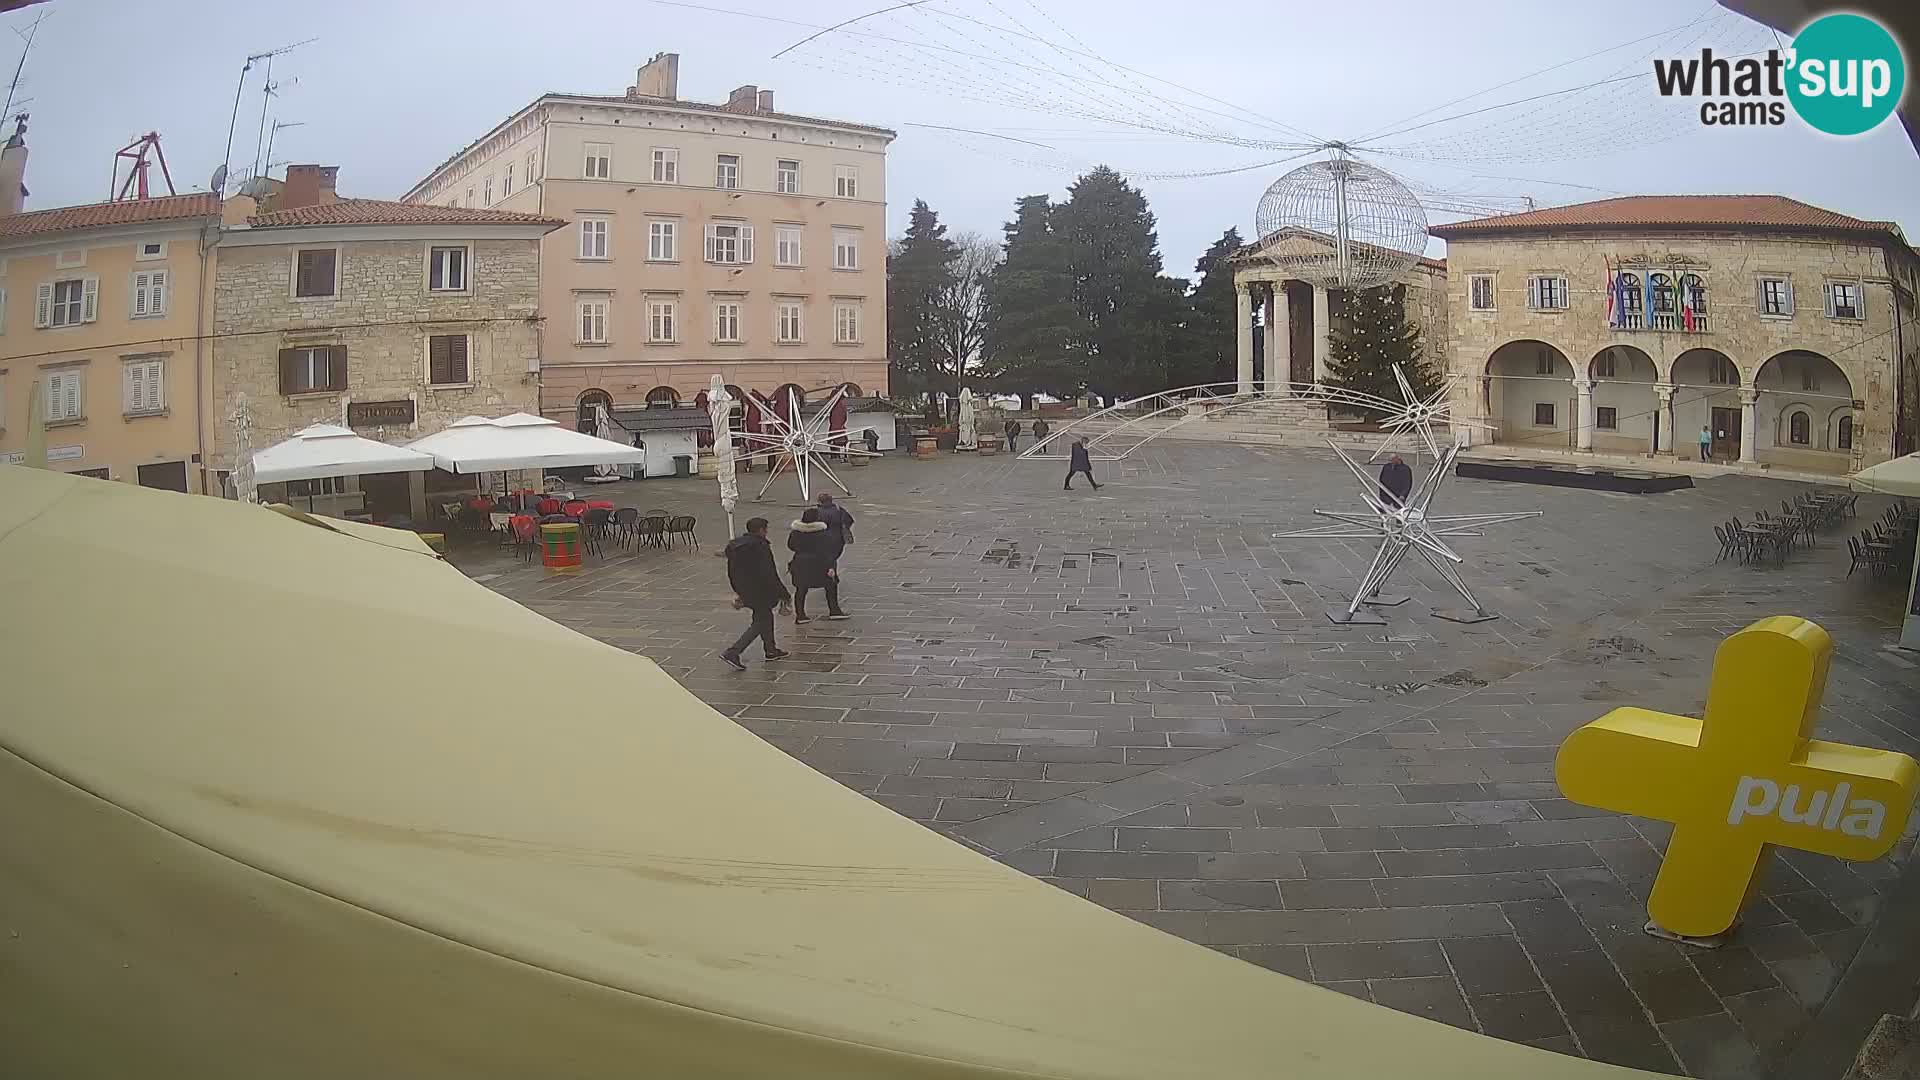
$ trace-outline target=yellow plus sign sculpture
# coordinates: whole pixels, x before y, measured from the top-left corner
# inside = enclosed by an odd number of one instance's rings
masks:
[[[1651,921],[1660,930],[1684,937],[1710,937],[1728,930],[1737,917],[1768,845],[1778,845],[1856,860],[1873,860],[1886,854],[1901,836],[1920,783],[1920,766],[1904,754],[1811,739],[1825,686],[1833,643],[1822,627],[1804,619],[1781,616],[1761,620],[1725,640],[1715,656],[1704,720],[1623,707],[1574,732],[1557,753],[1556,779],[1568,800],[1670,822],[1674,830],[1648,903]]]

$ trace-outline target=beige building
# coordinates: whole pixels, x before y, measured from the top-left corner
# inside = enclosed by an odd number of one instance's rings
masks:
[[[1290,277],[1282,263],[1291,256],[1320,257],[1334,250],[1332,237],[1306,229],[1285,229],[1246,248],[1232,259],[1237,308],[1237,378],[1242,393],[1258,385],[1285,383],[1310,384],[1327,380],[1332,331],[1342,323],[1343,292]],[[1422,344],[1429,362],[1441,369],[1448,336],[1446,261],[1422,258],[1396,283],[1405,287],[1405,308],[1409,319],[1420,327]],[[1260,349],[1255,350],[1255,312],[1262,328]]]
[[[1920,262],[1893,223],[1860,220],[1778,196],[1636,196],[1437,226],[1430,231],[1448,242],[1451,371],[1465,376],[1457,409],[1488,424],[1494,442],[1547,448],[1699,455],[1699,432],[1708,429],[1713,458],[1832,473],[1850,472],[1913,448],[1920,387],[1920,324],[1915,321]]]
[[[433,206],[336,196],[334,167],[290,166],[285,183],[258,210],[248,197],[229,198],[213,283],[214,333],[209,382],[217,411],[212,459],[225,471],[235,462],[236,428],[228,419],[243,396],[247,404],[252,449],[259,450],[315,422],[342,424],[372,439],[399,444],[439,430],[461,417],[537,410],[542,307],[539,286],[540,243],[564,222],[497,209]],[[344,484],[381,482],[380,478],[345,479],[304,486],[296,495],[353,494]],[[399,491],[368,490],[371,501],[407,505],[404,476]]]
[[[180,491],[200,491],[207,433],[202,426],[206,389],[202,375],[210,308],[208,247],[217,234],[219,203],[209,193],[19,212],[25,161],[24,142],[17,131],[0,157],[0,361],[0,463],[24,462],[32,397],[39,388],[50,469]]]
[[[441,165],[404,196],[408,203],[520,211],[566,220],[541,246],[542,307],[555,315],[542,330],[540,385],[543,412],[574,423],[582,403],[609,398],[617,407],[691,401],[717,371],[736,390],[816,389],[851,383],[866,395],[886,391],[885,219],[886,149],[894,135],[886,129],[777,112],[771,91],[741,86],[720,106],[678,97],[678,55],[662,53],[639,70],[636,83],[621,96],[543,95]]]

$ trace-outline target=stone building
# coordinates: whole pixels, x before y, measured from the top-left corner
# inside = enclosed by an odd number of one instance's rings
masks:
[[[852,384],[862,394],[884,394],[887,385],[885,275],[886,151],[895,134],[883,128],[776,112],[773,92],[749,85],[735,89],[724,104],[693,102],[678,97],[679,56],[661,53],[645,65],[622,96],[544,94],[430,172],[404,196],[409,203],[526,211],[568,222],[542,242],[542,306],[557,315],[542,331],[541,405],[545,413],[570,424],[591,416],[591,402],[609,400],[617,407],[690,403],[718,371],[736,397]]]
[[[1713,458],[1831,473],[1847,473],[1913,448],[1920,381],[1920,332],[1915,303],[1920,261],[1893,223],[1861,220],[1778,196],[1634,196],[1436,226],[1430,232],[1447,241],[1451,344],[1446,367],[1464,378],[1455,411],[1490,425],[1472,436],[1516,446],[1699,456],[1699,430],[1709,429]]]
[[[1332,252],[1333,238],[1307,229],[1285,229],[1247,247],[1232,259],[1237,308],[1237,376],[1242,392],[1254,386],[1281,382],[1307,384],[1326,380],[1332,330],[1341,322],[1344,292],[1292,278],[1274,257]],[[1443,368],[1448,338],[1446,261],[1421,258],[1397,283],[1405,287],[1405,306],[1409,320],[1419,325],[1426,356],[1436,369]],[[1262,331],[1261,349],[1254,349],[1255,312]]]
[[[235,459],[235,426],[224,421],[244,394],[251,422],[250,444],[256,451],[318,421],[342,424],[379,441],[401,443],[439,430],[460,417],[538,410],[540,238],[565,222],[503,210],[419,205],[336,196],[333,167],[295,166],[262,207],[246,196],[228,198],[213,285],[214,335],[210,369],[211,395],[222,421],[214,425],[218,468],[230,471]]]

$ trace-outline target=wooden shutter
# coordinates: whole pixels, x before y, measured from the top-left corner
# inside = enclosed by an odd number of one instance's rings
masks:
[[[125,376],[126,412],[137,413],[146,411],[144,363],[132,363],[125,366]]]
[[[296,366],[300,350],[287,348],[278,351],[279,373],[279,392],[283,395],[290,395],[297,392],[297,381]]]
[[[468,339],[466,335],[435,335],[430,338],[429,375],[430,383],[437,385],[460,384],[468,382]]]
[[[1541,279],[1537,277],[1529,277],[1527,285],[1528,291],[1528,304],[1529,308],[1538,310],[1541,306]]]
[[[1783,279],[1782,286],[1784,301],[1783,314],[1790,315],[1794,312],[1794,296],[1792,279]]]
[[[82,322],[89,323],[95,321],[97,312],[98,286],[97,278],[89,277],[84,280],[83,287]]]
[[[148,275],[144,273],[136,273],[133,278],[132,314],[137,317],[146,315],[149,311],[148,282]]]
[[[54,287],[53,283],[42,283],[37,286],[35,324],[36,328],[44,328],[50,325]]]
[[[327,346],[325,350],[328,358],[329,380],[326,389],[338,391],[348,389],[347,351],[344,345]]]
[[[716,225],[709,223],[704,226],[704,238],[705,244],[704,257],[707,262],[718,262]]]
[[[1835,311],[1834,292],[1833,285],[1830,283],[1823,283],[1823,288],[1825,308],[1825,313],[1828,317],[1832,317]]]
[[[738,260],[741,264],[751,263],[753,259],[753,228],[749,226],[740,226],[738,230],[739,235]]]
[[[160,359],[145,363],[146,398],[150,409],[159,409],[165,406],[164,380],[165,362]]]

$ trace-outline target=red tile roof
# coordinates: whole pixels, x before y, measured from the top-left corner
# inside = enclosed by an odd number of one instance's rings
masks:
[[[1562,229],[1695,227],[1733,229],[1795,230],[1898,236],[1898,227],[1892,223],[1858,219],[1778,195],[1636,195],[1432,226],[1429,233],[1444,239],[1498,233]]]
[[[564,221],[532,214],[487,209],[352,198],[314,205],[259,213],[248,219],[253,227],[280,227],[354,225],[538,225],[556,228],[565,225]]]
[[[14,239],[80,229],[179,221],[202,217],[217,218],[220,204],[211,192],[166,197],[87,204],[21,213],[0,218],[0,239]]]

